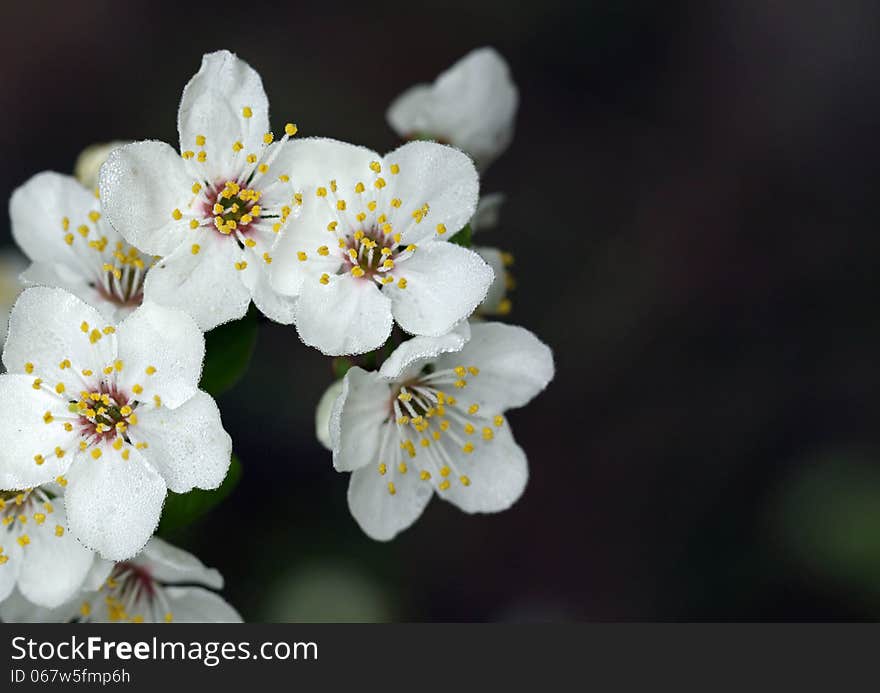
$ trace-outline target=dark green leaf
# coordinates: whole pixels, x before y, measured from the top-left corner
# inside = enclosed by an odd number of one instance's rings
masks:
[[[200,387],[215,397],[228,390],[239,381],[247,369],[255,346],[258,329],[257,313],[252,309],[245,317],[240,320],[220,326],[206,334],[206,355]]]
[[[158,529],[158,533],[163,536],[171,535],[188,526],[211,510],[227,497],[237,485],[241,477],[242,472],[240,463],[237,456],[233,454],[228,472],[223,482],[219,488],[212,490],[195,489],[187,493],[179,494],[171,492],[167,495]]]
[[[453,243],[469,249],[472,245],[472,233],[470,225],[467,224],[458,232],[450,238],[449,242]]]

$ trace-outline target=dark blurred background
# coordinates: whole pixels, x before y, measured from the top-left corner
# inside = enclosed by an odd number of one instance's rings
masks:
[[[522,98],[514,143],[489,170],[482,189],[507,193],[500,227],[477,240],[513,251],[518,283],[511,320],[534,331],[555,349],[558,377],[544,394],[510,420],[530,458],[532,479],[521,502],[498,516],[470,517],[435,498],[419,523],[388,545],[364,537],[346,509],[347,475],[337,474],[314,436],[314,406],[332,377],[328,362],[300,343],[293,328],[264,324],[249,376],[219,402],[245,471],[241,485],[219,510],[175,540],[226,575],[226,595],[249,620],[388,620],[869,619],[880,617],[880,442],[878,434],[878,314],[876,191],[880,5],[867,1],[590,2],[471,0],[380,3],[150,2],[13,3],[3,8],[0,192],[4,195],[44,168],[70,172],[80,149],[96,141],[154,138],[176,143],[176,110],[181,90],[206,51],[229,47],[262,74],[277,125],[293,119],[303,136],[327,135],[388,151],[398,143],[383,117],[388,102],[413,82],[428,81],[475,46],[494,45],[509,61]]]

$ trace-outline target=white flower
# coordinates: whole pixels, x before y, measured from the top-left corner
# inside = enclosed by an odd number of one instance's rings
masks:
[[[292,302],[275,295],[268,286],[266,274],[277,233],[284,227],[299,199],[289,179],[273,162],[297,127],[288,122],[279,141],[269,130],[267,98],[258,73],[227,50],[204,55],[200,70],[184,88],[178,115],[181,155],[165,143],[154,141],[137,142],[114,150],[101,170],[99,186],[108,220],[131,244],[164,258],[149,275],[145,288],[146,297],[158,303],[185,309],[205,331],[244,315],[251,300],[270,318],[288,324],[292,319]]]
[[[13,598],[0,606],[0,617],[7,622],[64,622],[76,619],[83,622],[188,623],[226,623],[241,622],[240,614],[213,591],[223,588],[223,578],[216,570],[205,567],[196,557],[153,536],[138,555],[129,560],[112,564],[93,572],[87,581],[96,583],[91,590],[86,590],[59,608],[52,610],[40,609],[20,598]]]
[[[445,333],[471,313],[485,295],[493,276],[490,268],[472,251],[447,242],[473,215],[478,195],[478,178],[470,158],[451,147],[425,142],[411,142],[383,157],[365,148],[331,140],[309,139],[290,144],[287,151],[289,175],[304,185],[302,213],[279,240],[271,273],[273,286],[285,295],[299,296],[293,318],[302,341],[330,355],[363,353],[380,347],[389,335],[394,321],[411,334],[438,336]]]
[[[115,149],[129,143],[128,141],[117,140],[109,142],[96,143],[87,147],[79,154],[74,167],[74,176],[81,184],[91,190],[97,189],[99,170],[111,152]]]
[[[96,195],[72,177],[52,172],[44,172],[36,175],[14,191],[10,201],[10,214],[14,240],[33,263],[21,277],[27,284],[64,288],[96,308],[109,320],[122,319],[142,302],[145,277],[154,260],[125,243],[103,217],[100,202]]]
[[[86,546],[115,561],[135,555],[156,528],[167,489],[181,493],[196,487],[208,489],[219,486],[230,464],[231,440],[223,429],[214,399],[197,389],[204,352],[204,337],[192,319],[183,312],[146,302],[118,325],[109,324],[97,311],[63,290],[39,287],[24,291],[13,308],[3,359],[8,372],[0,378],[0,489],[26,489],[54,480],[66,487],[65,500],[70,532]]]
[[[367,535],[378,540],[389,540],[416,520],[434,493],[467,512],[495,512],[508,508],[522,494],[528,475],[526,456],[513,439],[504,411],[524,405],[545,388],[555,373],[551,350],[526,329],[499,323],[477,323],[468,328],[466,324],[440,338],[416,337],[400,345],[375,373],[356,367],[349,370],[344,379],[343,391],[335,403],[330,423],[334,468],[352,472],[348,493],[349,509]]]
[[[518,104],[518,91],[511,79],[509,68],[504,60],[494,49],[486,47],[472,51],[439,76],[433,84],[417,84],[401,94],[391,105],[387,113],[388,122],[400,136],[407,139],[428,138],[454,145],[469,153],[483,170],[505,150],[513,136],[514,122]]]
[[[9,313],[16,299],[23,287],[20,277],[27,265],[26,260],[16,251],[9,249],[2,249],[0,253],[0,340],[5,339],[8,323]]]
[[[16,587],[29,601],[47,608],[57,607],[78,592],[93,564],[94,554],[68,533],[64,499],[57,487],[50,485],[19,491],[0,491],[0,601],[5,600]]]

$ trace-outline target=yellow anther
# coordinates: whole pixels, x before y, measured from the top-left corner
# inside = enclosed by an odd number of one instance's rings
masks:
[[[53,422],[54,418],[50,411],[48,411],[44,413],[43,417],[44,423],[49,424]]]
[[[90,229],[85,225],[80,225],[77,230],[80,234],[80,235],[84,237],[88,236]]]
[[[421,446],[426,448],[430,446],[432,444],[431,443],[430,439],[424,438],[420,440],[420,444]],[[424,431],[424,428],[420,429]]]
[[[253,116],[253,112],[251,108],[249,106],[245,106],[242,110],[242,114],[244,118],[250,118]]]
[[[130,458],[130,449],[126,449],[122,451],[121,455],[122,459],[127,460]]]
[[[460,478],[460,482],[465,486],[469,486],[471,482],[468,476],[464,475],[463,474]]]
[[[136,449],[140,450],[148,448],[148,443],[142,441],[135,444]]]
[[[356,265],[351,269],[351,273],[354,277],[359,278],[364,276],[365,272],[360,266]]]
[[[264,163],[262,163],[257,167],[259,172],[259,173],[263,174],[267,173],[269,169],[269,165]]]
[[[395,175],[399,174],[400,170],[399,165],[395,164],[391,164],[390,168],[390,172]]]
[[[329,276],[327,273],[323,273],[320,278],[320,283],[326,285],[329,283]]]
[[[193,244],[191,247],[191,252],[193,255],[197,255],[200,251],[201,248],[199,244]]]
[[[133,384],[132,389],[133,393],[137,394],[141,394],[143,391],[143,387],[139,384]]]
[[[270,144],[274,141],[274,136],[272,132],[268,132],[263,135],[263,140],[264,144]]]
[[[389,494],[391,495],[395,495],[396,494],[396,490],[395,486],[393,482],[389,482],[387,486]]]
[[[297,257],[299,261],[306,261],[307,259],[307,255],[306,253],[302,251],[298,251],[297,253]]]
[[[70,221],[68,217],[63,217],[62,220],[62,227],[64,231],[68,230],[70,225]]]
[[[156,408],[158,408],[162,406],[162,402],[161,397],[157,394],[153,396],[154,403]]]
[[[195,156],[194,152],[190,150],[186,150],[181,153],[182,158],[186,159],[187,160],[191,159]]]
[[[122,449],[124,444],[124,440],[120,437],[117,437],[114,441],[112,445],[113,448],[118,451]]]
[[[376,173],[382,172],[381,171],[381,166],[379,162],[377,161],[373,161],[369,163],[369,168]]]
[[[405,462],[400,462],[398,466],[398,468],[401,474],[403,474],[407,473],[408,469],[408,468]]]
[[[286,123],[285,126],[285,134],[291,137],[297,134],[298,129],[296,125],[292,123]]]
[[[317,248],[317,253],[322,256],[327,256],[329,253],[329,248],[325,245],[324,245]]]
[[[387,471],[387,467],[385,463],[380,463],[378,466],[378,470],[379,474],[384,475],[385,475]]]
[[[92,344],[97,343],[103,336],[101,332],[97,329],[93,329],[89,335],[89,339]]]
[[[102,452],[100,448],[94,448],[91,453],[92,458],[97,460],[98,459],[102,456]]]
[[[196,135],[195,140],[195,144],[200,147],[204,146],[206,142],[206,138],[205,136],[200,134],[201,135]]]
[[[28,362],[24,365],[24,369],[27,374],[32,374],[34,370],[34,366],[32,362]]]
[[[400,278],[398,281],[397,286],[401,289],[405,289],[407,285],[407,280],[404,278]]]
[[[120,410],[120,414],[124,417],[128,417],[132,412],[132,408],[128,405],[124,405]]]
[[[171,623],[173,620],[173,612],[168,611],[164,616],[164,621],[167,623]]]
[[[234,265],[236,270],[243,271],[247,266],[247,262],[245,261],[241,261],[239,262],[235,262]]]
[[[488,427],[484,427],[482,430],[482,436],[484,440],[492,440],[494,436],[494,433],[492,429]]]
[[[65,487],[66,487],[68,482],[66,478],[63,476],[57,476],[55,480],[60,486]]]
[[[319,197],[326,197],[327,193],[327,192],[326,188],[322,187],[318,187],[316,190],[316,195]]]
[[[197,157],[196,156],[197,160],[198,161],[202,163],[206,161],[207,156],[206,151],[202,150],[198,152]]]
[[[266,264],[271,264],[273,258],[268,254],[270,253],[264,252],[262,256],[263,259]]]
[[[392,269],[394,266],[394,262],[392,259],[388,258],[382,263],[382,267],[385,269]]]
[[[248,238],[247,240],[246,238],[244,243],[248,248],[252,248],[256,246],[258,244],[252,239]]]
[[[234,152],[238,152],[242,150],[243,149],[243,145],[240,141],[236,141],[232,146],[232,148]]]
[[[182,217],[182,213],[179,209],[175,208],[172,213],[172,217],[176,220],[180,220]]]
[[[476,431],[475,427],[470,423],[466,423],[463,429],[466,434],[471,435]]]
[[[445,234],[447,230],[445,225],[441,223],[436,225],[436,232],[440,235],[441,235]]]
[[[422,470],[424,471],[421,471],[419,476],[421,480],[426,481],[431,479],[431,473],[426,470]]]
[[[18,543],[22,548],[30,544],[30,539],[27,534],[23,534],[16,539]]]
[[[336,208],[341,211],[345,210],[346,208],[346,204],[345,200],[339,199],[336,204]]]
[[[360,194],[364,192],[365,188],[364,184],[362,182],[358,182],[355,186],[354,189],[355,193]]]
[[[397,208],[401,207],[402,203],[402,201],[398,198],[393,198],[391,201],[391,205],[396,208]]]
[[[38,525],[42,525],[45,521],[46,519],[46,515],[42,513],[34,513],[33,518]]]
[[[451,470],[448,466],[444,465],[440,470],[440,472],[441,476],[446,477],[449,475]]]
[[[82,322],[80,326],[81,331],[84,333],[88,333],[90,329],[89,323],[85,322]]]
[[[61,537],[63,536],[65,531],[64,527],[60,525],[56,525],[55,528],[55,532],[54,532],[56,537]]]
[[[374,185],[377,189],[381,189],[385,187],[386,186],[386,182],[384,178],[380,177],[379,177],[375,180]]]
[[[469,454],[473,452],[474,448],[473,444],[469,442],[466,442],[462,449],[464,453]]]
[[[38,466],[42,465],[45,461],[44,457],[40,454],[36,454],[33,459]]]
[[[42,389],[41,388],[43,382],[41,378],[37,378],[33,381],[32,386],[32,388],[36,390]]]
[[[88,213],[89,220],[90,219],[93,223],[97,223],[100,218],[101,218],[101,214],[97,211],[93,210]]]
[[[450,486],[451,485],[449,480],[448,479],[444,479],[438,486],[439,489],[443,491],[447,490]]]
[[[493,418],[493,422],[496,427],[499,427],[503,425],[504,421],[503,416],[499,415],[497,415]]]

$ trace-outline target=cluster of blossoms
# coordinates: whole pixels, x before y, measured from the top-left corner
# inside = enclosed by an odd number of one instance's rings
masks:
[[[167,494],[219,488],[229,470],[233,446],[213,397],[199,389],[205,351],[204,332],[244,316],[251,303],[270,320],[294,326],[303,342],[329,356],[355,358],[396,340],[397,346],[375,371],[350,365],[317,406],[317,432],[338,470],[351,473],[348,495],[350,512],[369,537],[387,541],[414,522],[435,494],[469,513],[496,512],[511,506],[523,492],[528,476],[526,456],[511,434],[506,411],[523,406],[546,387],[555,373],[550,349],[524,328],[485,320],[510,311],[510,256],[492,248],[471,248],[470,235],[497,224],[501,195],[480,196],[479,176],[510,142],[518,97],[504,61],[490,48],[467,56],[430,85],[417,85],[399,97],[388,110],[388,121],[406,143],[384,156],[363,147],[323,138],[295,139],[297,126],[286,122],[279,137],[270,127],[268,102],[258,73],[226,50],[207,55],[183,92],[178,115],[179,151],[160,141],[121,142],[84,152],[75,177],[49,172],[37,174],[13,193],[10,204],[13,237],[31,262],[21,277],[26,287],[10,312],[0,385],[0,613],[2,620],[80,620],[149,622],[241,620],[216,593],[223,579],[192,556],[154,536]]]

